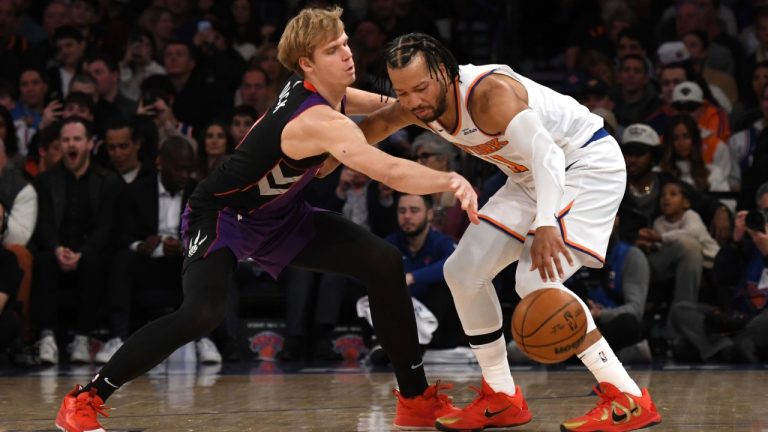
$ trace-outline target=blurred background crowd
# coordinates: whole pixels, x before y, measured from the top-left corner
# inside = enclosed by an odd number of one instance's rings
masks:
[[[105,363],[134,329],[178,306],[182,297],[180,274],[184,245],[180,243],[180,214],[194,187],[225,159],[275,99],[289,74],[276,59],[276,45],[286,21],[302,7],[341,4],[356,65],[356,87],[381,93],[382,48],[389,39],[408,32],[425,32],[446,42],[461,64],[502,63],[577,100],[605,119],[605,126],[621,145],[629,179],[603,270],[583,269],[565,283],[587,301],[599,327],[624,362],[759,362],[768,358],[768,234],[768,0],[545,0],[533,2],[490,0],[348,0],[344,1],[210,0],[0,0],[0,287],[0,368],[14,364]],[[277,361],[338,360],[350,356],[349,343],[338,337],[339,325],[360,328],[366,345],[350,351],[378,364],[387,363],[366,320],[365,288],[355,281],[288,268],[275,282],[253,263],[242,262],[227,289],[231,291],[230,314],[218,329],[195,344],[199,361],[214,363],[248,359],[246,347]],[[441,269],[469,222],[450,193],[427,196],[401,195],[344,166],[325,179],[315,179],[306,196],[313,205],[337,211],[401,249],[426,352],[446,352],[467,346]],[[475,185],[483,202],[507,180],[494,166],[473,159],[432,133],[411,128],[397,132],[379,145],[384,151],[441,170],[458,170]],[[244,322],[279,322],[271,350],[263,351],[264,337],[243,342]],[[516,303],[513,265],[494,280],[507,320]],[[527,362],[510,344],[510,362]],[[434,361],[468,360],[445,354]]]

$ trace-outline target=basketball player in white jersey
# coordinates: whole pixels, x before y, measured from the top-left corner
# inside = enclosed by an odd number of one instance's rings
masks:
[[[360,125],[370,142],[377,142],[408,124],[415,124],[437,133],[467,152],[498,166],[510,178],[480,211],[481,224],[469,227],[443,269],[463,325],[482,370],[483,382],[479,397],[459,414],[437,419],[436,428],[451,431],[513,426],[529,422],[532,418],[519,387],[515,385],[507,362],[500,305],[491,281],[502,269],[517,260],[516,289],[521,298],[541,288],[552,287],[571,292],[561,284],[583,265],[601,268],[614,219],[625,189],[626,175],[624,161],[617,142],[603,129],[603,120],[572,99],[525,78],[504,65],[458,66],[452,54],[434,38],[421,34],[409,34],[394,39],[385,49],[386,66],[398,101],[379,110]],[[632,431],[662,422],[647,390],[638,388],[597,329],[588,307],[580,300],[588,320],[587,335],[577,354],[599,383],[595,390],[600,397],[597,407],[585,415],[562,422],[561,431]]]

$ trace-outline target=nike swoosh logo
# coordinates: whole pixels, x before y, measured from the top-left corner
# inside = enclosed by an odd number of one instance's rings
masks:
[[[423,359],[421,362],[415,365],[411,365],[411,369],[414,370],[418,368],[424,364]]]
[[[617,423],[625,421],[627,418],[628,417],[626,413],[622,413],[621,415],[617,414],[616,411],[612,411],[612,419],[614,423]]]
[[[514,405],[512,404],[511,404],[506,407],[498,411],[490,411],[487,407],[484,413],[485,417],[490,418],[502,413]]]
[[[110,386],[116,389],[120,388],[119,387],[111,383],[108,378],[105,377],[104,379],[105,383],[106,383]]]

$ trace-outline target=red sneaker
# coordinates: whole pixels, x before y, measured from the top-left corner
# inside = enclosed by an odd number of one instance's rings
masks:
[[[478,397],[470,404],[458,413],[438,418],[434,426],[440,431],[480,431],[486,428],[505,428],[525,424],[531,421],[532,417],[519,386],[516,386],[516,393],[512,396],[495,391],[482,379],[482,389],[472,388],[478,392]]]
[[[611,383],[601,382],[594,390],[600,398],[596,407],[583,416],[571,419],[561,424],[561,431],[580,432],[598,431],[609,432],[620,432],[636,430],[659,424],[662,420],[646,388],[641,389],[642,395],[638,397],[621,391]]]
[[[435,421],[439,417],[452,414],[460,411],[452,405],[450,396],[443,394],[439,394],[439,391],[449,389],[453,387],[451,384],[442,384],[438,381],[433,385],[428,387],[422,395],[411,398],[405,398],[396,389],[393,392],[397,398],[396,416],[394,422],[394,427],[403,430],[434,430]]]
[[[83,388],[78,385],[74,390],[66,395],[63,400],[59,411],[56,418],[56,425],[61,431],[68,432],[106,432],[96,419],[98,414],[108,417],[104,403],[100,397],[96,395],[96,391],[94,388],[89,392],[79,392]]]

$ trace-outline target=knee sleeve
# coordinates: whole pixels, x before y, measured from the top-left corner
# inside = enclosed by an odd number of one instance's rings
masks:
[[[522,250],[522,244],[516,239],[501,233],[494,227],[485,222],[468,228],[455,251],[448,259],[444,267],[444,276],[453,296],[456,309],[464,330],[468,336],[479,336],[498,331],[502,324],[501,309],[496,291],[492,283],[493,278],[504,268],[518,259]]]
[[[563,285],[562,281],[543,281],[537,269],[530,272],[531,261],[530,258],[530,241],[529,241],[521,258],[516,273],[516,291],[521,299],[527,296],[537,290],[545,288],[556,288],[564,291],[578,300],[585,312],[587,323],[587,333],[597,328],[589,308],[584,301]],[[582,267],[582,258],[579,253],[572,250],[571,255],[573,259],[574,265],[569,265],[563,258],[561,262],[564,272],[564,279],[566,280]]]
[[[478,266],[473,266],[454,253],[446,262],[444,269],[444,274],[454,300],[458,314],[465,332],[469,336],[475,336],[494,332],[501,328],[502,322],[501,309],[497,294],[491,281],[495,275],[488,273]]]

